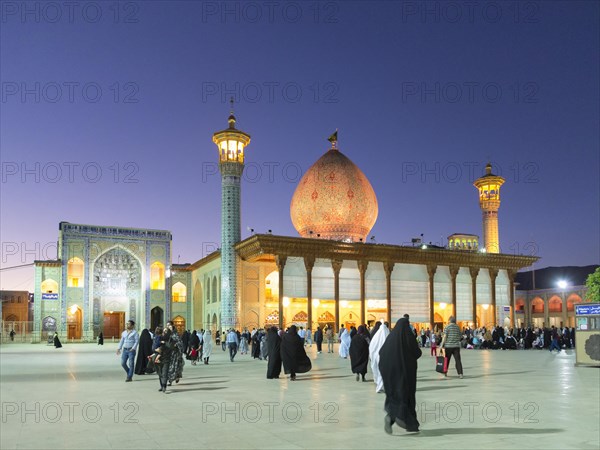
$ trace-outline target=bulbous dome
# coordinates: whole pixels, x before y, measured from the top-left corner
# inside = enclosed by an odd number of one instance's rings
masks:
[[[296,189],[291,202],[290,212],[293,225],[302,237],[308,237],[357,242],[360,240],[365,241],[378,216],[378,205],[375,193],[369,181],[360,169],[347,157],[338,150],[334,144],[303,176]]]

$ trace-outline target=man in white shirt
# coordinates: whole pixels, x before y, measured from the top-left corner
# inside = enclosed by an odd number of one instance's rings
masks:
[[[304,327],[300,327],[299,331],[298,332],[298,336],[299,336],[301,340],[303,345],[305,345],[305,343],[306,331],[302,328]]]
[[[131,382],[134,370],[134,364],[135,356],[140,337],[135,329],[135,323],[133,320],[129,320],[126,325],[126,329],[122,334],[116,354],[119,355],[123,349],[121,357],[121,364],[127,375],[126,382]]]
[[[230,361],[233,362],[238,349],[239,341],[237,334],[234,329],[230,329],[226,336],[226,342],[227,346],[229,349],[230,357]]]

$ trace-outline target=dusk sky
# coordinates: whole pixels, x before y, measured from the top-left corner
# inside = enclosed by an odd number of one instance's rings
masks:
[[[59,221],[171,230],[174,263],[194,262],[220,246],[220,178],[212,133],[226,127],[230,97],[234,95],[237,127],[251,135],[242,190],[242,237],[249,237],[247,226],[260,233],[297,236],[289,217],[290,200],[301,176],[329,147],[328,136],[339,128],[339,148],[369,177],[379,201],[379,216],[372,233],[377,243],[406,244],[422,233],[425,241],[445,245],[447,236],[456,232],[482,234],[481,213],[473,180],[483,174],[486,162],[492,161],[494,173],[505,176],[499,218],[501,252],[541,256],[535,268],[600,263],[599,105],[600,3],[595,1],[415,2],[411,1],[269,2],[134,1],[130,2],[1,2],[1,216],[2,268],[55,258]],[[33,265],[21,269],[1,271],[1,289],[33,289]]]

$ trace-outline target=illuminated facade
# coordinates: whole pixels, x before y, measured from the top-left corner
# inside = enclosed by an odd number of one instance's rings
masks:
[[[61,223],[58,260],[36,262],[36,292],[35,327],[38,339],[43,338],[53,326],[68,338],[92,339],[101,331],[122,330],[126,319],[134,318],[140,328],[156,326],[171,318],[178,329],[209,329],[214,332],[231,328],[299,325],[314,329],[319,325],[358,325],[382,319],[393,322],[408,312],[413,323],[428,327],[443,326],[453,314],[462,327],[515,323],[515,275],[521,268],[531,266],[537,257],[500,254],[497,227],[500,187],[505,180],[492,174],[490,165],[486,167],[487,174],[474,182],[480,191],[480,205],[484,212],[484,236],[487,252],[478,251],[478,237],[470,234],[451,234],[448,249],[424,245],[420,247],[367,243],[366,239],[378,216],[377,198],[365,174],[337,148],[337,132],[330,138],[331,146],[302,178],[291,200],[290,217],[300,236],[294,237],[258,234],[241,241],[241,178],[244,168],[245,148],[250,142],[250,135],[236,129],[236,119],[231,113],[228,128],[212,135],[219,152],[222,191],[221,214],[221,248],[192,264],[171,264],[171,234],[167,231],[92,226]]]
[[[222,205],[223,249],[193,264],[177,269],[190,273],[191,283],[196,285],[203,298],[201,316],[194,316],[194,327],[222,330],[232,326],[230,316],[226,319],[222,315],[231,305],[235,305],[235,327],[288,326],[294,324],[312,328],[330,323],[334,327],[372,323],[379,318],[394,321],[406,313],[410,314],[412,322],[431,327],[447,323],[450,315],[455,315],[461,325],[492,325],[514,322],[514,277],[520,268],[531,265],[538,258],[478,252],[478,236],[464,234],[451,236],[452,247],[443,249],[425,246],[420,248],[365,243],[366,239],[377,218],[378,212],[377,198],[366,175],[337,149],[337,132],[330,140],[331,148],[304,174],[293,196],[290,207],[291,220],[301,237],[274,236],[269,234],[255,235],[234,244],[236,272],[224,272],[225,243],[233,243],[232,239],[225,237],[228,220],[234,219],[235,229],[239,230],[239,215],[228,212],[232,203]],[[222,275],[235,284],[236,300],[225,300],[227,284],[217,280]],[[482,187],[484,197],[499,201],[496,188],[493,195]],[[223,297],[213,293],[215,282]],[[495,187],[502,183],[494,177]]]
[[[74,224],[62,221],[59,226],[58,257],[55,261],[35,261],[35,292],[33,337],[38,341],[55,331],[68,339],[92,340],[101,330],[105,337],[120,336],[127,320],[133,320],[142,328],[164,323],[164,317],[170,317],[178,311],[171,310],[171,290],[169,269],[171,258],[171,235],[170,231]],[[177,301],[182,301],[181,291]]]

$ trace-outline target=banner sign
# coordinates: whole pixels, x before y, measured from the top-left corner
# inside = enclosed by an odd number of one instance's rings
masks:
[[[600,304],[578,304],[580,305],[575,305],[576,316],[577,315],[600,315]]]

